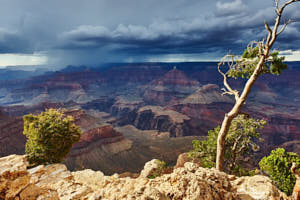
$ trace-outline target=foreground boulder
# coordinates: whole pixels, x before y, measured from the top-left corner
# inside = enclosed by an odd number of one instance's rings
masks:
[[[188,153],[183,153],[178,156],[176,164],[174,168],[176,169],[177,168],[184,167],[184,165],[185,163],[190,161],[189,156],[188,158]]]
[[[140,176],[142,178],[156,177],[162,174],[164,166],[165,168],[165,163],[157,159],[153,159],[145,164],[144,169],[141,171]]]
[[[247,199],[251,200],[266,199],[288,199],[272,185],[270,180],[266,177],[260,176],[236,178],[228,175],[215,169],[208,169],[202,168],[193,163],[186,162],[183,167],[175,169],[171,174],[167,174],[153,179],[148,179],[144,175],[134,179],[129,177],[120,178],[118,174],[111,176],[106,176],[101,172],[87,169],[82,171],[72,172],[68,171],[64,165],[60,164],[54,164],[46,166],[41,165],[31,169],[27,169],[28,164],[25,156],[10,155],[6,157],[0,158],[0,199],[17,199],[21,200],[50,199],[86,199],[93,200],[108,199],[117,200],[126,199],[130,200],[139,199],[164,200],[185,200],[222,200]],[[146,164],[146,169],[151,171],[150,167],[155,165]]]
[[[271,180],[268,178],[264,176],[258,175],[256,175],[251,177],[245,176],[246,177],[241,177],[231,182],[233,186],[234,186],[239,197],[244,200],[253,200],[251,199],[259,200],[263,200],[267,199],[274,200],[287,199],[287,197],[282,193],[273,185]]]

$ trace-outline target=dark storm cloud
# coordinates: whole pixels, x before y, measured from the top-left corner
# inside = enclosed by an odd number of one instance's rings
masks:
[[[107,48],[111,51],[121,54],[133,54],[137,55],[142,54],[147,55],[158,54],[199,53],[216,52],[216,57],[221,52],[223,54],[230,50],[237,52],[243,48],[253,39],[261,39],[255,31],[261,33],[263,29],[263,22],[259,19],[263,18],[267,20],[271,19],[273,14],[272,12],[259,11],[249,17],[245,12],[238,18],[231,17],[238,12],[230,12],[238,7],[242,11],[246,11],[246,6],[241,1],[237,0],[236,3],[229,4],[217,2],[217,13],[222,7],[225,13],[220,17],[206,17],[189,19],[178,19],[154,21],[149,25],[126,25],[120,24],[114,28],[109,28],[102,26],[80,26],[72,30],[63,33],[59,36],[61,43],[59,47],[63,49],[88,49]],[[264,36],[262,33],[260,36]],[[219,15],[219,13],[214,14]]]
[[[19,33],[3,29],[0,29],[0,53],[32,53],[32,48],[31,50],[30,45]]]
[[[108,61],[123,61],[130,57],[134,61],[146,61],[153,56],[157,57],[166,55],[179,54],[183,55],[194,54],[199,56],[199,60],[207,58],[218,59],[229,51],[239,54],[251,40],[258,40],[266,37],[263,22],[266,21],[272,25],[275,16],[274,9],[274,0],[263,1],[259,0],[248,1],[244,0],[214,0],[210,1],[188,0],[126,0],[126,4],[121,0],[68,0],[61,1],[57,0],[48,1],[30,0],[2,0],[3,5],[0,11],[5,18],[0,18],[0,53],[24,53],[43,52],[47,55],[50,64],[90,64]],[[289,26],[279,39],[276,47],[285,50],[300,50],[300,23],[294,23]],[[293,5],[288,11],[284,19],[292,18],[300,21],[300,5]]]

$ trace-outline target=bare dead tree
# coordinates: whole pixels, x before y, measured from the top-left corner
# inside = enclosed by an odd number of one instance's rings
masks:
[[[223,59],[218,65],[218,69],[219,73],[223,76],[223,81],[225,88],[223,88],[225,94],[233,95],[235,98],[235,103],[232,109],[227,113],[226,113],[222,123],[220,131],[218,135],[217,145],[216,168],[221,171],[224,171],[225,138],[226,138],[230,125],[232,121],[240,112],[248,96],[253,85],[259,76],[265,72],[265,64],[273,59],[271,52],[272,47],[278,36],[284,31],[288,24],[294,21],[290,20],[284,22],[281,26],[281,20],[284,9],[289,5],[296,2],[300,1],[300,0],[290,0],[286,2],[281,6],[279,6],[279,0],[275,0],[275,11],[277,15],[275,21],[274,26],[271,28],[266,21],[265,23],[265,27],[268,32],[268,34],[265,40],[257,42],[255,41],[248,46],[247,50],[252,51],[256,51],[256,57],[250,59],[242,58],[244,59],[238,58],[238,59],[233,55],[226,55]],[[234,90],[229,84],[227,80],[229,73],[233,70],[238,70],[246,66],[253,66],[253,70],[243,89],[241,93],[237,90]],[[226,62],[229,68],[228,72],[223,72],[220,67],[225,64]]]

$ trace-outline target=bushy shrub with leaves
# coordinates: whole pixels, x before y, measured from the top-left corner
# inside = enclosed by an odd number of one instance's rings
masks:
[[[261,120],[257,120],[249,117],[245,115],[238,115],[233,121],[230,127],[227,137],[226,136],[225,168],[228,173],[234,174],[239,176],[244,175],[249,175],[250,171],[244,168],[242,165],[246,156],[251,157],[254,151],[258,151],[259,149],[258,143],[263,140],[258,139],[260,135],[256,130],[263,128],[267,121]],[[193,150],[189,152],[190,159],[197,159],[203,167],[210,168],[215,166],[216,158],[217,144],[217,140],[218,134],[220,130],[220,125],[214,129],[209,131],[206,140],[193,140]]]
[[[260,169],[270,176],[270,177],[275,183],[280,190],[284,192],[288,195],[292,194],[293,188],[295,184],[296,180],[296,178],[294,174],[292,174],[290,170],[293,162],[294,162],[299,166],[300,162],[300,158],[299,157],[296,153],[290,152],[286,152],[285,149],[281,148],[277,148],[276,150],[273,150],[269,156],[263,158],[259,163],[259,165]]]
[[[23,117],[24,123],[24,129],[23,133],[27,138],[25,152],[31,165],[33,166],[43,164],[58,163],[62,161],[64,157],[68,154],[71,149],[72,145],[80,140],[81,132],[79,127],[75,125],[73,117],[64,115],[62,110],[49,109],[42,113],[38,115],[34,115],[30,114]]]

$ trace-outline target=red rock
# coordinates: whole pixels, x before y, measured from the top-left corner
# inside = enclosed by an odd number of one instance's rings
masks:
[[[11,117],[4,115],[0,110],[0,157],[12,154],[20,154],[24,153],[24,146],[26,139],[24,135],[22,134],[23,130],[23,121],[21,117]]]
[[[81,137],[80,141],[73,146],[73,149],[77,149],[84,148],[91,144],[100,140],[104,141],[101,143],[106,144],[107,144],[122,140],[124,138],[122,134],[114,130],[112,126],[110,125],[106,125],[106,126],[94,128],[95,129],[91,129],[83,133],[83,134]]]
[[[146,88],[145,92],[143,96],[146,102],[151,102],[151,104],[165,105],[166,104],[173,104],[178,103],[179,100],[194,92],[199,86],[201,84],[197,81],[189,78],[184,74],[184,72],[179,70],[174,67],[174,69],[173,69],[168,72],[161,78],[155,80],[150,83],[146,86]]]
[[[155,85],[159,85],[164,86],[164,85],[181,86],[198,86],[200,85],[198,81],[192,80],[187,77],[184,73],[184,72],[179,70],[174,67],[173,69],[166,73],[163,77],[163,78],[156,80],[154,80],[151,84]]]

